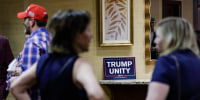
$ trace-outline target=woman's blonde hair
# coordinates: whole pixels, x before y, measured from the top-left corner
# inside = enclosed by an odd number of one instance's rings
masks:
[[[159,22],[156,27],[159,28],[161,33],[159,33],[163,39],[163,50],[161,54],[159,55],[162,56],[167,55],[171,53],[176,50],[180,50],[189,49],[196,55],[199,56],[199,52],[197,44],[196,36],[194,32],[193,28],[190,23],[186,20],[182,18],[174,17],[168,17]]]

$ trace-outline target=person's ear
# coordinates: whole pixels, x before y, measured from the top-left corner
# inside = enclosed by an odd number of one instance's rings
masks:
[[[30,19],[30,22],[29,20],[30,27],[34,27],[34,26],[36,23],[34,19]]]

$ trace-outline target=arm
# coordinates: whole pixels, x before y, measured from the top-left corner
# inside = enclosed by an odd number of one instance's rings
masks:
[[[173,61],[172,60],[171,57],[165,56],[163,56],[159,58],[156,63],[152,77],[151,83],[150,83],[148,91],[147,98],[145,99],[150,100],[165,100],[167,98],[170,88],[170,80],[176,80],[176,76],[173,76],[175,75],[171,73],[176,73],[176,71],[173,65],[175,64],[171,62]]]
[[[36,73],[37,63],[35,64],[29,69],[23,73],[12,83],[11,82],[11,86],[10,90],[13,95],[14,95],[17,100],[31,100],[28,94],[27,93],[27,89],[34,85],[35,83],[36,85]]]
[[[73,79],[75,84],[77,85],[79,84],[84,87],[87,93],[89,100],[103,100],[104,98],[104,93],[102,89],[98,83],[98,82],[93,72],[92,66],[91,65],[87,60],[83,58],[79,58],[75,63],[73,70]]]
[[[148,92],[146,100],[166,100],[167,94],[168,96],[169,89],[169,85],[158,82],[151,82],[148,89]]]

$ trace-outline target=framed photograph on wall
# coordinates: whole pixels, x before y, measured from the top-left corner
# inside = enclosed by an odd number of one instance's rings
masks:
[[[132,28],[133,21],[133,17],[132,13],[133,5],[132,0],[100,0],[100,46],[115,46],[132,45],[133,43],[133,26]]]

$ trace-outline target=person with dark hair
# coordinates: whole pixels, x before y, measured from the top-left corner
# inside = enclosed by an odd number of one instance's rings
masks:
[[[14,59],[9,43],[8,38],[4,36],[0,35],[0,100],[6,99],[7,95],[8,95],[8,91],[6,91],[6,85],[7,73],[6,69],[7,69],[10,62]]]
[[[150,22],[150,28],[151,30],[149,38],[150,36],[150,53],[151,59],[157,59],[159,54],[158,55],[158,51],[155,43],[154,44],[155,37],[156,39],[156,34],[154,30],[155,20],[155,18],[153,17],[151,17]]]
[[[77,55],[82,52],[88,51],[89,46],[92,36],[90,26],[90,16],[88,12],[84,11],[60,10],[53,16],[51,21],[49,25],[49,30],[53,35],[53,39],[51,42],[50,49],[49,53],[46,54],[41,57],[38,63],[34,64],[30,69],[25,72],[11,84],[11,91],[17,100],[30,100],[30,98],[25,91],[30,87],[37,83],[41,91],[41,100],[65,100],[69,99],[76,100],[103,100],[104,95],[103,91],[96,78],[92,69],[92,65],[85,59]]]
[[[23,23],[25,27],[25,35],[29,35],[24,45],[24,47],[17,58],[18,64],[17,62],[16,69],[17,69],[21,68],[21,72],[19,71],[14,71],[17,72],[12,75],[20,75],[22,71],[23,72],[27,70],[29,68],[36,62],[39,60],[40,56],[48,52],[47,51],[47,50],[50,43],[51,36],[48,32],[47,28],[45,28],[48,19],[48,15],[46,11],[42,6],[35,4],[30,4],[26,10],[26,11],[17,13],[17,17],[20,19],[24,19],[24,21]],[[40,98],[39,91],[34,85],[29,91],[30,96],[31,94],[31,99],[34,100],[39,100]],[[15,81],[15,79],[14,77],[10,79],[11,82]]]

